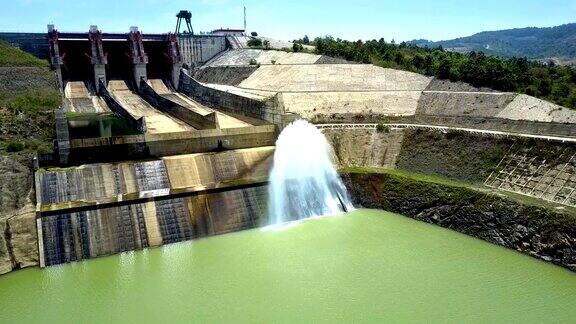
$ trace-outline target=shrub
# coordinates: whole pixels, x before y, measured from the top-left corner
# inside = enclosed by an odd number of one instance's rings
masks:
[[[303,46],[301,44],[295,43],[294,43],[292,48],[293,50],[293,52],[301,52],[303,50]]]
[[[25,146],[23,142],[13,140],[9,142],[8,143],[6,146],[6,151],[11,153],[15,152],[19,152],[23,150],[24,150]]]
[[[261,48],[263,44],[261,39],[257,38],[251,38],[247,43],[248,46],[254,48]]]
[[[256,37],[258,36],[258,33],[256,32],[251,32],[251,36]]]
[[[256,58],[255,60],[254,58],[250,60],[249,63],[251,65],[258,65],[258,61],[257,63]]]
[[[381,123],[379,123],[376,127],[377,132],[380,133],[389,133],[390,131],[390,130],[389,126],[385,125]]]

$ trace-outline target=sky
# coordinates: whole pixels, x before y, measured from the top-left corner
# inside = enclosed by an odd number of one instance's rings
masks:
[[[90,25],[98,25],[103,32],[128,32],[130,26],[137,26],[145,33],[163,33],[175,30],[176,14],[179,10],[189,10],[193,13],[192,23],[195,32],[212,30],[218,28],[243,28],[243,6],[247,7],[247,28],[249,32],[255,31],[264,36],[285,40],[291,40],[308,34],[310,38],[329,35],[338,38],[353,40],[380,39],[402,41],[415,39],[444,40],[471,35],[476,32],[533,26],[547,27],[576,22],[576,0],[382,0],[378,1],[356,0],[343,1],[315,0],[272,0],[266,1],[244,0],[135,0],[0,0],[0,31],[45,32],[47,24],[54,24],[60,32],[88,31]]]

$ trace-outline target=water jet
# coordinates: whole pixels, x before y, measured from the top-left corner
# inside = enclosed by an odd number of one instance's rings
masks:
[[[353,210],[352,206],[345,187],[335,169],[330,154],[330,147],[324,135],[313,125],[304,120],[297,120],[284,129],[277,140],[273,166],[270,175],[269,198],[269,218],[271,226],[292,221],[327,215],[337,214]]]

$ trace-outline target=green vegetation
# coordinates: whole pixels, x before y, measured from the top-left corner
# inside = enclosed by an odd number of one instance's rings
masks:
[[[390,131],[390,127],[381,123],[379,123],[376,127],[376,131],[379,133],[389,133]]]
[[[25,144],[19,141],[11,140],[6,144],[6,151],[10,153],[13,152],[19,152],[25,149]]]
[[[462,81],[477,87],[487,87],[502,91],[520,92],[553,102],[576,110],[576,67],[555,65],[554,63],[543,63],[529,60],[525,58],[516,58],[504,59],[475,52],[465,54],[446,51],[441,48],[424,48],[404,43],[398,45],[393,42],[388,43],[383,39],[364,42],[360,41],[352,42],[330,37],[316,38],[312,45],[316,46],[316,53],[363,63],[371,63],[382,67],[399,69],[410,71],[453,81]]]
[[[521,217],[527,217],[535,221],[544,222],[547,228],[552,231],[559,230],[567,227],[571,229],[576,228],[576,208],[564,206],[562,210],[557,209],[561,205],[521,195],[498,191],[443,177],[412,172],[404,170],[394,170],[378,168],[354,167],[341,169],[340,173],[344,175],[360,176],[366,180],[372,187],[376,186],[384,197],[388,196],[401,197],[408,200],[417,196],[420,203],[427,201],[436,205],[449,205],[472,206],[481,210],[488,210],[501,211],[505,215],[510,213],[505,210],[514,210]],[[396,212],[395,206],[389,206],[388,210]]]
[[[487,54],[505,57],[528,57],[529,59],[548,60],[553,59],[562,62],[569,62],[573,63],[576,58],[576,44],[575,40],[576,32],[576,24],[573,23],[549,28],[535,28],[535,27],[483,32],[475,34],[471,36],[446,41],[432,42],[424,40],[417,40],[409,42],[419,46],[436,47],[441,46],[445,48],[456,48],[460,51],[480,51]]]
[[[254,37],[253,37],[248,40],[247,45],[252,48],[261,48],[263,47],[263,43],[261,39]]]
[[[293,52],[302,52],[304,49],[303,45],[297,43],[293,43],[293,47],[292,48]]]
[[[40,60],[35,57],[34,56],[12,46],[4,41],[0,40],[0,67],[7,66],[21,66],[48,67],[48,62],[46,61]]]
[[[306,45],[310,45],[311,43],[309,38],[308,35],[305,35],[303,38],[299,39],[293,41],[293,43],[297,43]]]
[[[53,110],[61,104],[61,95],[57,89],[54,74],[48,67],[48,63],[10,46],[4,42],[0,42],[0,153],[31,152],[49,152],[52,148],[52,142],[55,137],[54,124],[54,114]]]

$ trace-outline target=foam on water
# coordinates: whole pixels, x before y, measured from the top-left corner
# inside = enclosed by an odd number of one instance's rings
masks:
[[[277,140],[273,167],[270,175],[269,198],[269,212],[270,226],[308,218],[342,213],[353,209],[345,187],[337,173],[330,157],[329,145],[324,135],[313,125],[304,120],[298,120],[286,127],[282,132]]]

